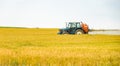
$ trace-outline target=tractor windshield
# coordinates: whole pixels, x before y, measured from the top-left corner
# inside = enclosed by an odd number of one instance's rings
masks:
[[[69,28],[75,28],[76,26],[76,24],[74,23],[70,23],[66,26]]]

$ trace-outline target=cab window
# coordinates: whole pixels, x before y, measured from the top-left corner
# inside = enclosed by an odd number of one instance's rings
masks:
[[[81,27],[79,23],[77,23],[77,28],[80,28]]]

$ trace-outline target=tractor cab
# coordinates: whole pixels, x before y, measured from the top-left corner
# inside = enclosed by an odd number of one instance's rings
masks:
[[[79,22],[68,22],[70,23],[66,23],[66,27],[68,30],[66,31],[70,34],[74,34],[77,28],[78,29],[79,28],[80,30],[81,26]]]
[[[79,21],[78,23],[76,22],[77,23],[71,22],[67,23],[69,24],[66,23],[66,27],[69,28],[80,28],[81,27]]]
[[[88,33],[88,26],[87,25],[81,22],[70,22],[66,23],[66,28],[60,29],[59,28],[59,33],[57,34],[84,34]],[[86,28],[84,28],[85,26],[86,25]],[[86,30],[86,31],[85,32],[85,30]]]

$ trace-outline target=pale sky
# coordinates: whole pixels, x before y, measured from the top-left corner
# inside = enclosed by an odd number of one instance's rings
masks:
[[[88,24],[90,28],[99,29],[120,29],[120,0],[0,0],[0,26],[9,26],[26,27],[32,27],[49,28],[61,28],[65,26],[65,22],[77,22],[82,21]]]

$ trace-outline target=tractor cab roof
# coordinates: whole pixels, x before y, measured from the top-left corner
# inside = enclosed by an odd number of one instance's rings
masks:
[[[69,23],[81,23],[79,22],[66,22]]]
[[[65,22],[68,24],[79,24],[77,23],[81,24],[81,22]]]

